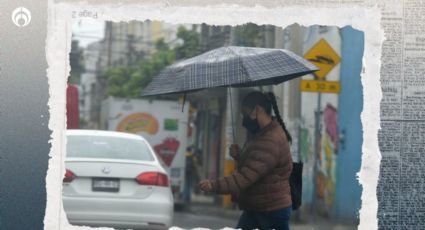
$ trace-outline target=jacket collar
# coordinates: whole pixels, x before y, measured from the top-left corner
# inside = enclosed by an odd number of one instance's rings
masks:
[[[272,117],[272,121],[262,129],[256,134],[253,136],[256,137],[260,136],[264,134],[270,130],[274,129],[276,126],[280,125],[277,121],[275,117]]]

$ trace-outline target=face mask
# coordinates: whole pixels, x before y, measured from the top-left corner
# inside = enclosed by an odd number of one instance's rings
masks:
[[[250,132],[253,134],[256,134],[259,130],[260,132],[260,127],[258,123],[257,118],[253,119],[251,119],[248,115],[244,115],[242,123],[243,127],[244,127]]]

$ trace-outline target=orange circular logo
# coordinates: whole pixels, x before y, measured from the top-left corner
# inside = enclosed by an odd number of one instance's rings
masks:
[[[153,135],[157,133],[159,128],[159,124],[156,118],[155,119],[152,115],[145,113],[133,113],[124,118],[118,125],[116,129],[117,131],[133,133],[146,132]]]

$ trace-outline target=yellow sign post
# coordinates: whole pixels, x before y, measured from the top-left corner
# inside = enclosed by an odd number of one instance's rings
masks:
[[[304,56],[304,58],[319,68],[319,70],[315,72],[315,75],[320,79],[325,79],[326,75],[340,62],[340,57],[333,49],[326,40],[322,39],[320,39]]]
[[[321,122],[322,118],[321,103],[322,93],[339,93],[340,89],[340,85],[338,81],[326,81],[326,76],[335,66],[339,64],[341,58],[331,47],[326,40],[320,39],[303,57],[319,68],[320,69],[313,74],[316,76],[316,80],[301,80],[300,85],[300,90],[306,92],[317,92],[317,107],[315,111],[315,131],[314,144],[315,148],[314,161],[314,170],[313,168],[314,175],[318,175],[317,160],[317,156],[320,155],[320,142]],[[316,196],[314,196],[313,201],[313,206],[317,205],[316,204]],[[317,193],[317,188],[315,188],[313,193]]]
[[[300,90],[306,92],[312,92],[331,93],[339,93],[340,91],[340,83],[337,81],[330,81],[310,80],[301,80],[300,85]]]

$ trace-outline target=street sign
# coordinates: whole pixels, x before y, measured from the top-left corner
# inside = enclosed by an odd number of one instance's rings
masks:
[[[300,90],[306,92],[312,92],[331,93],[339,93],[340,89],[340,85],[339,81],[329,81],[309,80],[301,80],[300,85]]]
[[[340,62],[340,57],[333,49],[326,40],[322,39],[320,39],[306,54],[305,52],[304,58],[306,59],[319,68],[319,70],[315,72],[315,75],[320,79],[325,79],[326,75]]]

